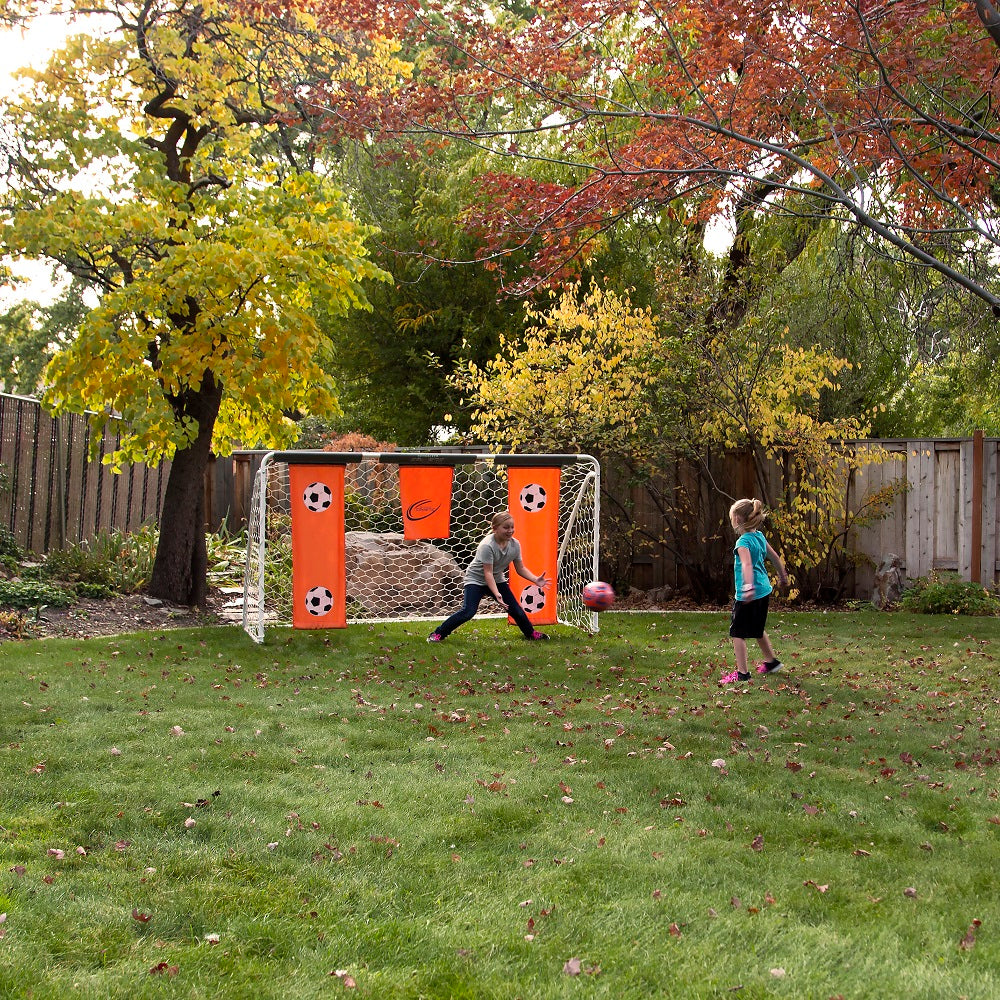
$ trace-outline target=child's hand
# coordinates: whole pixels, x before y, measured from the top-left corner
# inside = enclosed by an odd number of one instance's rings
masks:
[[[551,585],[551,581],[547,579],[546,573],[544,571],[536,580],[536,585],[545,592]]]

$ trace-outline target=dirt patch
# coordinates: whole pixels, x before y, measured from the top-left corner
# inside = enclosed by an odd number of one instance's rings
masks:
[[[17,623],[0,624],[0,640],[22,638],[72,637],[81,638],[116,635],[124,633],[227,624],[233,624],[233,617],[224,615],[224,607],[231,597],[218,592],[211,594],[204,609],[155,602],[141,595],[118,596],[107,599],[82,598],[67,608],[44,608],[39,616],[33,611],[25,611]]]

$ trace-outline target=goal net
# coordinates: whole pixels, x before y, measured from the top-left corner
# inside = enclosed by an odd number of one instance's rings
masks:
[[[298,451],[267,453],[255,475],[242,594],[242,626],[256,642],[263,642],[267,627],[295,625],[296,591],[301,604],[303,582],[294,580],[309,553],[292,541],[295,519],[297,502],[312,512],[331,506],[330,491],[324,482],[310,482],[301,498],[301,482],[324,477],[307,470],[304,481],[296,467],[342,467],[343,521],[333,542],[343,544],[342,558],[346,584],[343,624],[394,621],[441,621],[461,606],[464,574],[496,511],[511,509],[517,525],[522,506],[529,515],[546,504],[542,474],[555,475],[555,501],[547,508],[552,527],[548,577],[556,583],[545,595],[525,583],[520,600],[531,616],[533,605],[555,602],[554,620],[595,634],[599,617],[582,604],[583,587],[598,575],[600,471],[598,462],[589,455],[529,455],[427,452],[351,453]],[[444,468],[450,473],[450,509],[439,537],[410,538],[414,505],[405,494],[408,471],[413,468]],[[328,588],[314,587],[305,594],[312,614],[325,614],[334,598]],[[524,564],[536,574],[546,569],[518,527]],[[486,598],[479,609],[482,616],[505,617],[506,609]],[[516,595],[515,570],[511,567],[511,583]]]

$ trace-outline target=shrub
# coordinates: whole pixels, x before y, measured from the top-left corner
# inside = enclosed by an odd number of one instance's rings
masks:
[[[18,610],[0,611],[0,638],[14,639],[18,640],[26,638],[28,631],[28,621],[22,611]]]
[[[904,593],[901,603],[904,610],[927,614],[947,614],[981,616],[990,616],[1000,613],[1000,597],[980,584],[963,580],[956,573],[933,573],[928,576],[917,579],[911,588]]]
[[[66,607],[73,603],[76,595],[73,589],[37,580],[12,580],[10,581],[0,581],[0,606],[19,609],[36,608],[41,606]]]
[[[16,561],[22,559],[24,554],[10,529],[5,526],[0,526],[0,558],[9,559]]]

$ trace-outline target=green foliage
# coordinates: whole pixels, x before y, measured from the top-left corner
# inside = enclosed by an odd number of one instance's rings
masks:
[[[141,591],[149,581],[157,544],[158,534],[154,526],[146,525],[130,533],[117,530],[102,532],[92,539],[49,552],[39,571],[40,578],[72,583],[81,596],[104,597],[114,594],[132,594]]]
[[[961,579],[956,573],[936,572],[926,577],[919,578],[904,592],[901,603],[904,610],[924,614],[941,614],[983,616],[994,616],[1000,614],[1000,595],[977,583]]]
[[[11,530],[5,526],[0,525],[0,557],[16,560],[22,559],[24,555],[23,550],[17,542]],[[0,469],[0,475],[2,475],[2,469]]]
[[[230,533],[224,526],[220,531],[207,534],[206,542],[208,566],[207,574],[210,585],[218,587],[236,587],[242,585],[246,557],[247,541],[245,532]]]
[[[374,263],[391,275],[391,282],[365,281],[364,290],[371,310],[323,320],[334,346],[326,366],[335,377],[344,418],[334,423],[335,430],[363,429],[374,436],[413,446],[427,445],[438,426],[468,429],[468,415],[460,406],[460,393],[448,380],[457,367],[469,361],[483,363],[496,352],[501,334],[514,332],[519,323],[519,311],[504,300],[499,274],[475,262],[480,245],[460,222],[465,205],[476,198],[473,184],[480,161],[466,150],[433,148],[420,157],[405,156],[373,164],[367,143],[349,147],[338,164],[338,174],[350,191],[352,205],[362,221],[379,229],[368,241]]]
[[[69,345],[74,339],[89,308],[84,296],[85,284],[76,278],[53,303],[47,305],[31,302],[20,302],[0,316],[0,386],[7,392],[37,396],[43,393],[43,371],[56,352]]]
[[[6,581],[0,581],[0,607],[25,609],[43,606],[66,607],[72,604],[76,595],[72,588],[38,580],[24,579]]]

